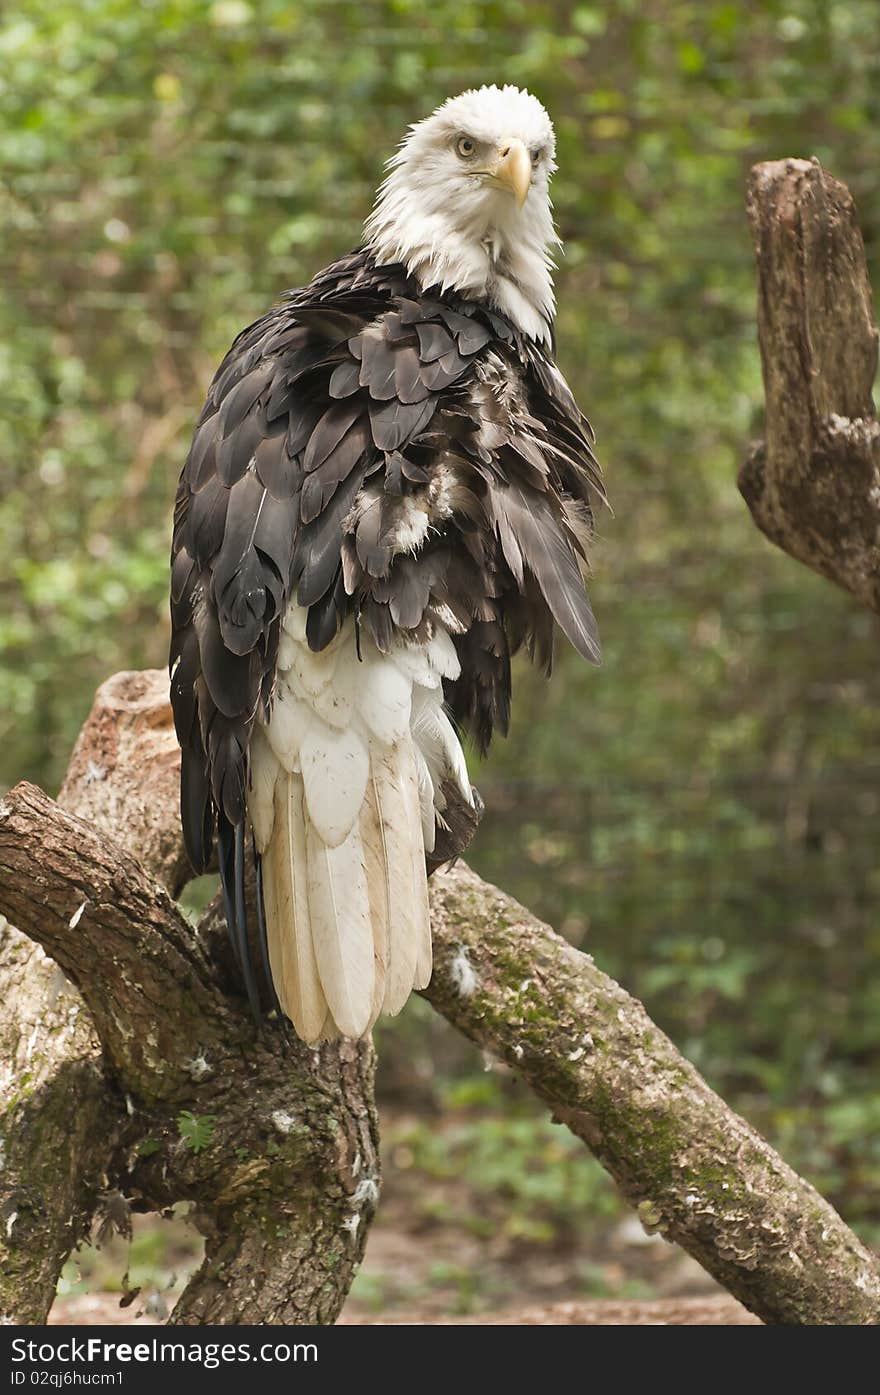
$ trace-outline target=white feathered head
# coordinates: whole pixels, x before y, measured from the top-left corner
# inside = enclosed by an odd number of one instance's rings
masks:
[[[560,243],[553,226],[548,182],[555,167],[555,138],[552,123],[542,104],[526,90],[495,85],[467,91],[443,103],[431,116],[413,125],[388,165],[388,172],[365,228],[366,243],[380,262],[402,262],[421,284],[492,301],[528,334],[546,340],[555,309],[552,284],[552,251]]]

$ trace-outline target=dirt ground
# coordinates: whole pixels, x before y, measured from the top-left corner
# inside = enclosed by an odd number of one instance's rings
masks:
[[[455,1227],[435,1226],[416,1231],[401,1223],[403,1216],[378,1218],[370,1238],[366,1259],[340,1321],[349,1325],[749,1325],[759,1320],[724,1292],[684,1253],[656,1237],[647,1237],[631,1216],[595,1238],[587,1271],[580,1247],[515,1246],[484,1241]],[[52,1325],[154,1325],[168,1319],[178,1295],[198,1258],[193,1249],[187,1256],[178,1237],[173,1279],[143,1287],[134,1300],[121,1307],[122,1294],[97,1290],[94,1285],[111,1281],[128,1266],[125,1252],[108,1247],[92,1280],[92,1291],[58,1297],[49,1318]],[[586,1272],[589,1285],[610,1296],[582,1297]],[[151,1218],[135,1218],[147,1234],[159,1224]]]
[[[503,1310],[497,1313],[468,1317],[438,1317],[415,1310],[406,1316],[384,1317],[342,1314],[342,1325],[737,1325],[758,1325],[759,1320],[731,1298],[719,1297],[666,1300],[571,1302]],[[133,1315],[127,1310],[119,1310],[119,1294],[94,1294],[57,1300],[50,1317],[50,1325],[156,1325],[160,1319],[149,1314]]]
[[[370,1231],[365,1258],[340,1318],[343,1324],[628,1325],[747,1325],[758,1321],[732,1299],[683,1250],[644,1230],[635,1214],[622,1206],[598,1168],[557,1129],[506,1124],[487,1153],[478,1151],[492,1135],[493,1118],[480,1115],[478,1128],[469,1127],[467,1113],[448,1109],[427,1127],[419,1115],[386,1109],[384,1116],[382,1201]],[[134,1214],[132,1239],[116,1236],[100,1247],[84,1247],[67,1264],[50,1320],[54,1324],[154,1324],[172,1319],[174,1304],[202,1256],[202,1241],[181,1207],[172,1220]],[[511,1162],[510,1147],[520,1150]]]

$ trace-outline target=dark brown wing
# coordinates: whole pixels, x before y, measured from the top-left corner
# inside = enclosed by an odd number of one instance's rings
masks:
[[[397,500],[412,483],[403,472],[424,472],[399,454],[429,427],[442,396],[466,374],[469,364],[492,337],[492,330],[427,299],[411,299],[414,288],[397,268],[375,269],[366,254],[353,254],[238,336],[212,383],[177,491],[172,549],[171,695],[178,737],[182,746],[181,813],[187,848],[195,870],[204,871],[211,857],[216,819],[228,917],[245,967],[244,928],[236,905],[241,896],[248,743],[253,720],[271,699],[280,623],[291,596],[309,609],[307,634],[313,649],[325,647],[350,609],[364,610],[373,633],[384,648],[404,614],[416,621],[415,592],[404,565],[393,571],[384,531],[390,521],[381,504],[351,534],[360,575],[342,574],[344,525],[367,481],[388,474]]]
[[[448,701],[459,723],[472,731],[484,752],[495,730],[507,730],[510,701],[510,657],[522,644],[547,673],[552,668],[554,620],[573,645],[592,664],[601,661],[598,633],[583,579],[595,509],[606,501],[600,470],[593,452],[593,432],[550,356],[534,342],[516,334],[512,340],[499,337],[478,364],[469,388],[472,419],[477,423],[476,451],[470,449],[486,522],[482,533],[464,538],[477,564],[481,611],[456,642],[461,660],[461,676],[447,688]]]
[[[212,384],[177,491],[172,552],[172,702],[182,756],[181,812],[188,853],[198,872],[210,863],[216,822],[228,918],[251,992],[243,908],[243,844],[248,748],[252,723],[271,701],[280,624],[291,597],[308,609],[307,636],[313,650],[327,645],[352,611],[384,651],[397,633],[426,638],[438,622],[454,634],[463,672],[447,693],[454,714],[487,747],[494,727],[506,730],[510,693],[510,653],[522,642],[549,668],[554,617],[586,658],[597,659],[598,644],[577,561],[601,487],[588,428],[551,360],[486,306],[420,292],[400,268],[375,267],[363,251],[337,263],[237,337]],[[401,547],[415,512],[427,521],[421,541]]]

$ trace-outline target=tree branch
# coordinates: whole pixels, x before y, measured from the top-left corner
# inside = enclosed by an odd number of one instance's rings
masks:
[[[193,1200],[206,1238],[206,1259],[174,1310],[177,1322],[327,1322],[335,1319],[360,1261],[379,1186],[378,1140],[373,1094],[374,1058],[370,1044],[325,1045],[318,1052],[289,1041],[278,1027],[258,1033],[195,933],[162,889],[113,839],[60,808],[32,785],[11,790],[0,807],[0,907],[56,960],[80,988],[90,1013],[81,1012],[73,989],[64,990],[78,1020],[89,1025],[82,1063],[69,1033],[35,1030],[25,1047],[13,1014],[3,1043],[10,1061],[38,1036],[45,1085],[24,1114],[15,1095],[8,1099],[4,1133],[14,1141],[15,1171],[6,1171],[7,1254],[4,1314],[18,1321],[44,1321],[63,1258],[88,1225],[101,1187],[121,1192],[139,1209],[161,1209],[180,1199]],[[65,792],[70,802],[91,813],[97,826],[141,841],[153,865],[174,878],[182,853],[176,815],[176,761],[144,779],[150,750],[168,745],[167,678],[152,674],[119,676],[103,687],[80,741]],[[23,937],[8,929],[4,944],[11,977],[17,962],[41,1014],[51,1024],[44,970],[57,981],[60,973],[38,949],[22,957]],[[189,1144],[180,1120],[185,1110],[200,1122],[202,1147]],[[69,1187],[57,1173],[61,1139],[69,1158]],[[48,1196],[36,1196],[34,1182],[42,1177]],[[103,1056],[95,1055],[93,1029],[101,1040]],[[141,784],[152,792],[148,801],[136,796]],[[42,1224],[23,1223],[35,1211]]]
[[[38,946],[0,919],[0,1057],[3,1067],[0,1083],[0,1152],[2,1156],[2,1201],[0,1205],[0,1321],[35,1324],[43,1322],[54,1298],[58,1275],[67,1255],[87,1230],[101,1189],[105,1164],[117,1138],[125,1108],[104,1076],[98,1039],[80,997]]]
[[[58,801],[60,805],[108,836],[137,859],[149,876],[160,882],[175,899],[193,875],[177,829],[172,821],[156,820],[156,808],[173,809],[179,800],[179,750],[167,695],[167,677],[155,671],[117,672],[98,688],[90,714],[76,741]]]
[[[880,1266],[834,1211],[742,1118],[732,1112],[650,1019],[642,1006],[577,950],[509,897],[461,867],[435,880],[431,901],[436,970],[424,996],[465,1035],[505,1060],[591,1150],[635,1208],[645,1227],[679,1243],[748,1308],[770,1323],[880,1323]]]
[[[286,1043],[278,1027],[255,1032],[238,996],[230,996],[209,952],[210,934],[193,933],[166,895],[122,849],[26,785],[8,795],[0,823],[0,903],[76,977],[91,1009],[116,1083],[136,1102],[113,1153],[111,1174],[125,1194],[153,1210],[185,1196],[197,1200],[208,1236],[209,1258],[178,1305],[174,1319],[197,1322],[327,1320],[334,1317],[358,1259],[376,1193],[377,1149],[371,1099],[372,1053],[349,1044],[314,1051]],[[786,1323],[880,1322],[880,1269],[828,1204],[716,1096],[630,997],[581,954],[506,896],[462,867],[431,879],[436,971],[425,996],[465,1034],[505,1059],[597,1156],[647,1225],[676,1240],[761,1318]],[[141,717],[126,712],[130,758],[120,756],[112,777],[122,792],[140,781],[144,748],[135,728],[161,733],[167,700],[164,674],[136,675]],[[176,802],[165,796],[150,804],[142,834],[173,868],[179,836]],[[200,1116],[214,1115],[213,1135],[203,1153],[186,1150],[177,1118],[183,1106]],[[291,1221],[277,1236],[278,1209]]]
[[[757,526],[783,550],[847,590],[875,611],[880,609],[880,431],[873,404],[872,389],[877,367],[878,341],[863,245],[852,198],[846,187],[825,173],[817,161],[787,160],[757,165],[752,171],[747,196],[759,281],[758,325],[766,400],[766,436],[741,469],[739,485]]]
[[[106,1175],[114,1147],[129,1122],[124,1099],[105,1074],[100,1042],[78,992],[41,948],[0,918],[0,1049],[13,1069],[0,1080],[0,1123],[6,1151],[0,1244],[0,1313],[23,1322],[43,1322],[53,1300],[59,1271],[70,1250],[87,1234],[100,1195],[109,1185]],[[157,694],[156,675],[117,674],[101,686],[75,747],[58,802],[138,855],[144,869],[177,893],[189,875],[178,833],[151,817],[155,808],[174,804],[179,770],[177,746],[169,711]],[[67,1156],[67,1172],[59,1174],[58,1157]]]

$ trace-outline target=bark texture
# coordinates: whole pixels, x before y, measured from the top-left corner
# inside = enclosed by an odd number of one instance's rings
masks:
[[[880,430],[871,396],[878,360],[878,340],[863,244],[852,198],[846,186],[829,176],[817,161],[788,160],[759,164],[752,171],[746,196],[758,270],[758,325],[766,400],[765,440],[755,447],[740,473],[739,486],[757,526],[783,550],[849,591],[876,612],[880,607]]]
[[[794,1324],[880,1323],[880,1266],[827,1202],[715,1094],[634,999],[584,955],[506,895],[461,867],[436,879],[431,903],[436,969],[425,995],[445,1017],[473,1040],[504,1060],[593,1152],[637,1212],[645,1227],[679,1243],[738,1299],[767,1322]]]
[[[17,785],[0,808],[0,906],[23,933],[39,942],[79,987],[87,1013],[67,986],[48,1015],[40,1052],[47,1098],[27,1094],[34,1125],[22,1127],[14,1109],[7,1135],[26,1156],[27,1175],[40,1175],[55,1223],[49,1234],[27,1227],[22,1183],[11,1202],[19,1215],[7,1237],[11,1262],[5,1310],[27,1322],[44,1316],[63,1254],[94,1210],[121,1196],[137,1208],[160,1209],[184,1197],[195,1201],[207,1240],[207,1260],[178,1303],[175,1322],[293,1322],[334,1320],[355,1270],[379,1190],[371,1050],[349,1044],[312,1051],[288,1041],[276,1025],[255,1030],[224,966],[216,915],[209,910],[196,933],[148,870],[107,833],[117,810],[133,810],[138,839],[169,878],[178,864],[176,786],[164,673],[121,675],[103,687],[77,748],[79,776],[65,785],[65,798],[90,820],[64,810],[32,785]],[[633,1000],[592,962],[509,898],[462,866],[434,877],[431,902],[437,967],[426,997],[464,1034],[507,1061],[603,1163],[649,1228],[677,1240],[764,1321],[791,1323],[880,1322],[880,1268],[831,1207],[718,1098]],[[137,797],[152,742],[172,753],[152,803],[138,813]],[[201,1121],[209,1137],[197,1152],[181,1122],[184,1110]],[[42,1249],[40,1301],[31,1297],[33,1248]],[[53,1179],[62,1139],[69,1151],[63,1187]],[[116,753],[96,780],[94,752]],[[71,1012],[83,1036],[63,1032]],[[82,1098],[85,1124],[70,1130]]]
[[[32,786],[19,785],[0,804],[0,907],[7,918],[0,968],[5,971],[0,1038],[7,1075],[0,1098],[7,1164],[3,1174],[2,1311],[8,1321],[43,1322],[65,1257],[97,1214],[160,1209],[191,1199],[206,1240],[206,1258],[174,1309],[175,1322],[217,1323],[333,1322],[360,1261],[379,1186],[378,1142],[373,1094],[373,1053],[369,1044],[304,1048],[275,1027],[256,1032],[225,972],[223,956],[212,956],[158,880],[179,891],[186,867],[176,818],[178,755],[167,703],[167,676],[156,673],[118,675],[103,685],[79,739],[58,804]]]
[[[78,993],[36,943],[8,925],[0,914],[0,1182],[0,1322],[42,1323],[54,1297],[58,1274],[71,1249],[87,1229],[105,1183],[102,1178],[105,1149],[95,1150],[94,1139],[113,1133],[120,1115],[118,1098],[104,1074],[98,1038]]]

